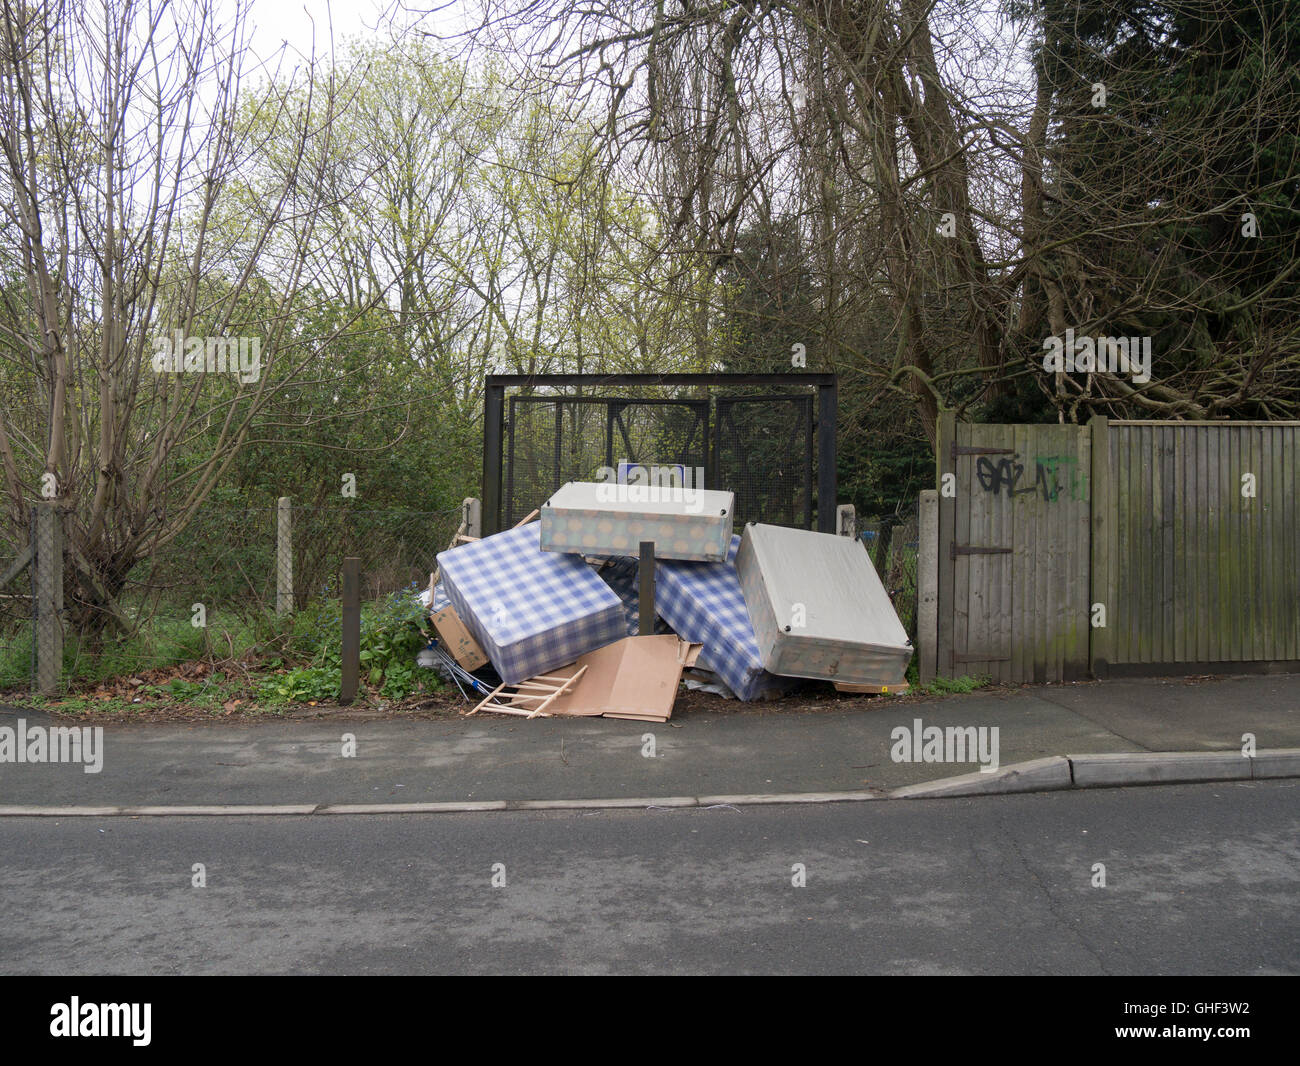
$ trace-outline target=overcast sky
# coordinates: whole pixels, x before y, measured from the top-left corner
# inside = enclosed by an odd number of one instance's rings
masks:
[[[316,56],[328,56],[331,31],[336,42],[354,35],[371,36],[381,32],[386,34],[393,25],[404,26],[415,22],[441,33],[456,32],[463,24],[463,4],[456,0],[297,0],[251,0],[252,29],[250,40],[254,54],[264,60],[270,59],[283,45],[307,58],[311,52],[314,32]],[[237,0],[219,0],[219,7],[226,18],[235,10]]]

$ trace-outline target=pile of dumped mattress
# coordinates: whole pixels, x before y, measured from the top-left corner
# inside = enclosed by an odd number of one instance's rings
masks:
[[[422,656],[422,665],[438,665],[485,697],[469,713],[487,710],[525,716],[596,715],[660,722],[669,718],[681,679],[746,701],[778,695],[805,677],[831,681],[843,690],[881,692],[903,688],[913,648],[860,541],[805,530],[750,523],[741,536],[732,535],[732,493],[700,490],[629,491],[629,487],[569,482],[540,509],[540,519],[438,554],[440,581],[426,593],[437,638]],[[656,619],[653,634],[639,635],[640,544],[654,544],[653,596]],[[497,678],[484,681],[489,663]]]

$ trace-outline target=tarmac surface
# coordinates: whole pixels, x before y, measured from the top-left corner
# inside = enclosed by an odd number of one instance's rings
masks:
[[[468,813],[452,817],[0,818],[0,959],[11,974],[640,974],[743,973],[1279,975],[1300,973],[1300,782],[1287,780],[896,802],[676,810]],[[1042,1002],[1009,998],[993,1012],[1005,1029],[1057,1039],[1101,1032],[1098,1009],[1049,1011],[1044,1026],[1035,1024]],[[1291,1024],[1286,1015],[1261,1011],[1255,986],[1231,985],[1214,996],[1256,1005],[1245,1020],[1187,1015],[1185,1025],[1250,1025],[1262,1038]],[[1118,1016],[1106,1025],[1148,1023]],[[209,1007],[227,1021],[220,997]]]

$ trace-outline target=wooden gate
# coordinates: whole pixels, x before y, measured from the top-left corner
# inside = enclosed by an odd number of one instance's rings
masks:
[[[1089,623],[1091,439],[1087,426],[957,424],[950,413],[941,417],[938,445],[939,502],[937,671],[941,676],[986,675],[999,682],[1040,682],[1082,679],[1089,673]]]

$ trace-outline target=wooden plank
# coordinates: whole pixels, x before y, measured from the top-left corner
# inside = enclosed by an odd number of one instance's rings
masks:
[[[1267,591],[1264,621],[1262,656],[1267,660],[1282,659],[1283,643],[1277,639],[1285,625],[1280,610],[1279,593],[1286,580],[1277,568],[1274,551],[1276,517],[1281,505],[1280,489],[1282,484],[1275,461],[1274,429],[1261,427],[1259,431],[1259,446],[1261,453],[1261,478],[1268,481],[1268,495],[1261,500],[1260,545],[1262,572],[1261,580]]]
[[[1275,518],[1281,503],[1280,495],[1281,481],[1274,461],[1273,428],[1260,427],[1252,430],[1259,456],[1260,470],[1260,501],[1258,527],[1258,541],[1260,581],[1265,594],[1264,601],[1265,610],[1261,614],[1257,653],[1263,661],[1281,660],[1283,649],[1281,642],[1277,639],[1284,625],[1280,610],[1278,594],[1285,578],[1276,569],[1273,550]]]
[[[955,415],[950,411],[941,413],[938,421],[936,445],[936,488],[939,492],[939,516],[937,610],[937,632],[936,669],[939,677],[953,678],[953,621],[954,563],[950,554],[950,546],[954,543],[956,499],[944,495],[944,474],[953,472],[953,462],[949,449],[955,439]]]
[[[1288,617],[1290,629],[1290,638],[1286,659],[1300,661],[1300,611],[1294,610],[1294,604],[1300,601],[1300,537],[1294,534],[1300,527],[1300,429],[1287,426],[1285,450],[1280,460],[1289,479],[1285,494],[1287,501],[1287,513],[1282,525],[1281,545],[1282,565],[1290,580],[1284,610]]]
[[[937,668],[938,617],[939,500],[937,490],[930,489],[920,492],[918,512],[917,606],[918,673],[922,685],[928,685],[935,679]]]
[[[547,709],[559,696],[571,690],[586,672],[587,666],[583,665],[572,676],[540,675],[518,683],[502,683],[466,713],[467,717],[484,710],[532,718],[540,716],[549,717]],[[521,699],[537,703],[536,707],[520,707],[516,705]],[[542,692],[530,693],[520,691],[524,687],[541,688]]]
[[[1214,516],[1211,509],[1217,505],[1211,478],[1210,436],[1199,426],[1194,434],[1197,462],[1198,466],[1196,496],[1191,502],[1196,512],[1197,557],[1201,565],[1197,591],[1197,632],[1196,636],[1197,662],[1209,661],[1211,627],[1216,616],[1217,592],[1214,582],[1218,569],[1210,547]]]
[[[1284,479],[1285,513],[1281,516],[1279,538],[1277,542],[1280,567],[1288,579],[1283,600],[1282,610],[1287,619],[1288,635],[1284,658],[1288,660],[1300,660],[1300,613],[1292,606],[1300,601],[1300,537],[1293,532],[1300,528],[1300,432],[1294,427],[1283,427],[1283,447],[1277,459]]]
[[[651,541],[639,541],[638,592],[638,634],[644,636],[653,635],[655,626],[655,543]]]
[[[584,664],[572,677],[557,687],[553,693],[536,708],[530,718],[543,713],[558,697],[574,688],[589,668]]]
[[[1068,561],[1071,569],[1066,583],[1069,602],[1067,613],[1068,637],[1064,647],[1063,679],[1067,681],[1083,680],[1089,674],[1091,539],[1091,433],[1086,426],[1073,428],[1075,463],[1071,479],[1070,512],[1066,517],[1070,530]]]
[[[1146,664],[1153,662],[1150,622],[1155,608],[1154,583],[1154,553],[1156,546],[1155,528],[1158,521],[1158,514],[1152,466],[1153,462],[1153,426],[1143,426],[1138,429],[1139,448],[1134,458],[1140,457],[1135,473],[1139,488],[1138,502],[1144,506],[1140,527],[1140,538],[1138,548],[1135,590],[1136,601],[1132,631],[1137,654],[1137,661]]]
[[[958,558],[955,572],[958,588],[954,626],[954,661],[962,657],[965,666],[957,673],[976,675],[984,673],[982,655],[991,654],[987,647],[987,606],[985,602],[986,556],[977,554]],[[959,503],[956,524],[957,545],[989,546],[986,516],[990,497],[981,487],[977,474],[978,456],[968,455],[956,458],[959,485],[967,490]],[[970,448],[990,448],[990,432],[994,427],[976,424],[958,426],[958,441]]]
[[[987,596],[988,648],[997,659],[990,662],[987,671],[990,677],[997,682],[1010,681],[1010,658],[1014,627],[1009,592],[1012,561],[1012,553],[986,557],[985,568],[989,585]],[[1015,522],[1015,497],[990,498],[986,538],[988,544],[1013,549],[1012,532]],[[1014,430],[1000,425],[993,439],[994,446],[1014,449]]]
[[[1174,632],[1176,621],[1174,614],[1172,570],[1174,561],[1173,526],[1177,502],[1178,486],[1168,450],[1171,427],[1161,426],[1153,429],[1153,452],[1152,461],[1153,491],[1159,503],[1159,520],[1154,532],[1156,547],[1153,588],[1156,614],[1152,621],[1153,648],[1154,662],[1176,662],[1174,651]]]
[[[1035,608],[1032,677],[1035,684],[1048,681],[1047,673],[1048,643],[1050,626],[1046,623],[1051,609],[1049,589],[1048,552],[1050,548],[1050,529],[1046,515],[1047,504],[1040,491],[1025,494],[1023,498],[1029,501],[1033,524],[1035,549],[1033,555],[1032,583]],[[1053,428],[1049,426],[1028,426],[1026,476],[1036,474],[1034,458],[1045,445],[1045,441]]]
[[[1190,517],[1188,485],[1192,468],[1188,461],[1188,434],[1175,431],[1169,432],[1169,442],[1172,452],[1170,460],[1177,492],[1172,517],[1172,557],[1169,561],[1172,571],[1172,653],[1175,661],[1190,661],[1190,637],[1193,623],[1192,606],[1188,599],[1187,568],[1188,541],[1187,524]]]
[[[1214,646],[1211,650],[1212,661],[1228,661],[1232,660],[1233,582],[1234,544],[1238,495],[1232,481],[1232,439],[1230,434],[1223,431],[1228,427],[1215,427],[1208,430],[1215,452],[1217,494],[1214,531],[1215,542],[1214,571],[1218,576],[1217,584],[1219,613],[1212,630]]]
[[[1053,474],[1049,474],[1055,498],[1046,511],[1050,523],[1049,544],[1053,555],[1049,574],[1054,608],[1052,613],[1053,631],[1049,636],[1049,678],[1054,681],[1063,681],[1073,622],[1072,611],[1075,590],[1069,587],[1073,561],[1071,554],[1073,517],[1075,513],[1073,494],[1067,482],[1067,473],[1058,461]],[[1072,457],[1078,464],[1076,426],[1066,424],[1053,428],[1056,442],[1051,454],[1056,457]]]
[[[1095,415],[1088,424],[1091,437],[1090,470],[1090,539],[1089,548],[1090,564],[1089,593],[1088,669],[1092,677],[1107,677],[1107,666],[1111,660],[1110,624],[1109,615],[1112,610],[1111,558],[1113,521],[1111,514],[1110,428],[1108,417]],[[1091,622],[1092,604],[1102,603],[1107,613],[1107,626],[1093,629]]]
[[[985,556],[984,567],[987,582],[985,612],[983,620],[984,636],[989,653],[995,658],[988,663],[986,671],[993,680],[1000,683],[1009,680],[1010,650],[1013,620],[1010,616],[1007,584],[1010,578],[1011,554]],[[987,518],[981,542],[991,546],[1011,547],[1011,529],[1014,524],[1014,497],[986,496]],[[990,447],[1014,447],[1014,431],[1000,425],[990,437]]]
[[[1226,660],[1239,661],[1241,657],[1241,611],[1236,599],[1239,589],[1242,570],[1241,547],[1243,499],[1240,490],[1241,453],[1239,437],[1230,426],[1226,426],[1219,432],[1225,441],[1225,455],[1224,480],[1229,494],[1229,505],[1226,509],[1226,553],[1222,559],[1228,586],[1225,598],[1227,635]]]
[[[1013,531],[1011,565],[1011,592],[1009,608],[1011,649],[1011,660],[1008,666],[1008,680],[1022,682],[1032,678],[1032,652],[1029,646],[1031,630],[1026,627],[1028,616],[1032,611],[1028,576],[1032,568],[1033,532],[1029,521],[1027,508],[1021,503],[1021,496],[1012,500],[1011,521]],[[1015,462],[1024,462],[1027,446],[1027,430],[1021,426],[1012,426],[1011,431],[1011,445],[1019,455]]]
[[[953,568],[952,630],[953,634],[953,677],[959,677],[969,672],[969,668],[959,664],[958,657],[970,654],[970,603],[974,557],[958,555]],[[980,492],[974,473],[975,465],[973,458],[966,456],[953,457],[949,454],[948,459],[956,476],[957,494],[953,525],[953,544],[970,544],[970,521],[972,509]],[[967,423],[958,423],[955,427],[954,440],[959,447],[972,447],[974,427]]]
[[[1076,629],[1073,611],[1077,590],[1070,586],[1074,562],[1073,521],[1076,511],[1074,496],[1069,481],[1072,474],[1071,464],[1057,461],[1054,472],[1048,474],[1054,498],[1047,511],[1050,527],[1049,542],[1053,557],[1049,576],[1054,606],[1052,613],[1053,631],[1049,637],[1049,676],[1054,681],[1064,681],[1065,666],[1071,644],[1072,634]],[[1078,428],[1068,423],[1054,428],[1055,446],[1051,453],[1055,457],[1073,458],[1078,463]]]

